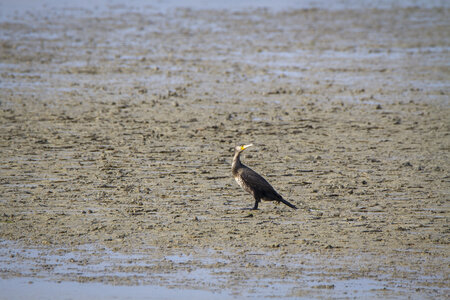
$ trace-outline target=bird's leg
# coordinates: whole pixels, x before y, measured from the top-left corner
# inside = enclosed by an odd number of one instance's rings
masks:
[[[255,203],[253,208],[251,209],[253,210],[257,210],[258,209],[258,205],[260,201],[260,199],[255,197]]]

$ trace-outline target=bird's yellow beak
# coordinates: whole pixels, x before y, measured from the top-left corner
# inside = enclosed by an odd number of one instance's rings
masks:
[[[249,144],[247,145],[243,145],[241,146],[241,150],[244,150],[248,148],[249,147],[253,146],[253,144]]]

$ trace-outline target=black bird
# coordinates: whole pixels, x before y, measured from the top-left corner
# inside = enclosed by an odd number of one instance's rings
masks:
[[[253,143],[248,145],[236,146],[232,166],[232,174],[236,181],[244,190],[253,195],[255,202],[254,206],[252,210],[258,209],[258,205],[261,200],[270,201],[274,201],[281,202],[294,209],[297,209],[297,207],[289,202],[283,199],[281,195],[277,193],[273,187],[260,175],[248,167],[241,163],[240,159],[240,155],[243,151],[249,147],[253,146]]]

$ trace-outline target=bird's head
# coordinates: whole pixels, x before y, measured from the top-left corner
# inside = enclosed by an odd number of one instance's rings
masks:
[[[235,153],[239,153],[243,151],[249,147],[253,146],[253,144],[249,144],[247,145],[240,145],[235,147]]]

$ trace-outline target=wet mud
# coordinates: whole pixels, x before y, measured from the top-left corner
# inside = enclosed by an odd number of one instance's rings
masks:
[[[449,291],[449,194],[450,190],[449,27],[448,8],[404,8],[347,10],[303,9],[277,12],[263,9],[237,11],[177,9],[160,12],[149,6],[143,12],[126,6],[112,6],[104,14],[91,10],[67,10],[48,13],[34,12],[0,23],[0,159],[0,249],[1,257],[0,276],[5,279],[20,276],[124,285],[149,284],[180,288],[228,291],[234,296],[317,297],[330,295],[351,296],[445,298]],[[282,196],[301,208],[297,210],[263,201],[257,211],[241,210],[253,206],[253,199],[238,187],[230,173],[234,145],[253,142],[256,146],[243,153],[241,161],[266,177]]]

